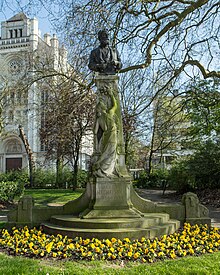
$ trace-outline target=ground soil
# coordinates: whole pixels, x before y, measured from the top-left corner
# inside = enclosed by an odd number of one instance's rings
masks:
[[[15,208],[16,204],[11,202],[1,202],[0,200],[0,210],[8,209],[12,209]]]

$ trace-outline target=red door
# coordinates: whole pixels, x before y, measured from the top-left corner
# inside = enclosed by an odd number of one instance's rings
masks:
[[[18,170],[22,169],[22,158],[6,158],[6,172],[9,171],[14,170]]]

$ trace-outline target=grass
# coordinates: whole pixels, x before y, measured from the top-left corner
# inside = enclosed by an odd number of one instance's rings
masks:
[[[181,259],[160,261],[160,262],[152,264],[142,264],[130,262],[126,264],[122,262],[115,263],[102,261],[87,262],[85,261],[76,262],[76,261],[38,260],[21,257],[16,257],[5,255],[4,253],[0,253],[0,274],[5,275],[31,274],[34,275],[49,274],[58,275],[68,275],[95,274],[103,274],[108,275],[112,274],[117,275],[126,274],[151,274],[159,275],[166,274],[175,275],[180,274],[191,275],[220,274],[220,252],[216,252],[216,253],[205,255],[198,257],[188,257]]]
[[[57,204],[63,205],[64,204],[71,200],[73,200],[77,198],[82,194],[83,190],[84,189],[79,189],[74,191],[70,189],[26,189],[25,191],[25,195],[32,195],[35,201],[35,205],[47,205],[48,203]]]

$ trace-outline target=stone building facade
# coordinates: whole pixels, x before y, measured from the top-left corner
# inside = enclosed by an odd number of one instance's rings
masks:
[[[34,157],[36,164],[46,167],[44,147],[41,143],[39,135],[39,129],[42,121],[40,106],[43,96],[38,84],[34,82],[25,89],[25,85],[20,85],[24,80],[31,79],[30,76],[35,74],[33,60],[38,57],[42,60],[38,61],[44,63],[43,58],[47,52],[50,56],[50,64],[55,69],[59,70],[59,66],[63,71],[67,66],[67,52],[63,46],[60,47],[56,34],[52,36],[46,32],[42,39],[38,27],[38,21],[36,18],[30,19],[23,13],[19,13],[1,24],[0,53],[0,91],[2,102],[2,120],[3,128],[0,139],[0,172],[5,172],[14,169],[22,169],[28,167],[28,157],[24,146],[19,134],[19,125],[21,125],[26,136]],[[88,152],[91,152],[91,146],[87,144],[89,148],[86,152],[82,148],[80,163],[81,169],[86,169],[86,165],[89,158]]]

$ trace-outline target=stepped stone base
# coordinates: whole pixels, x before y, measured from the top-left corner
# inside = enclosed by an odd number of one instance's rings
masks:
[[[52,216],[49,223],[42,224],[44,231],[50,234],[60,234],[65,235],[71,238],[77,237],[88,238],[96,238],[100,239],[113,237],[122,239],[126,237],[133,239],[138,239],[142,237],[149,238],[157,237],[164,234],[170,234],[176,231],[180,227],[180,222],[176,220],[170,220],[168,214],[162,213],[150,213],[148,214],[144,214],[143,217],[137,218],[123,218],[101,219],[83,219],[69,215]]]
[[[8,221],[8,217],[5,215],[0,215],[0,230],[2,227],[3,229],[5,225]]]
[[[100,239],[113,237],[122,239],[127,237],[131,239],[138,239],[142,237],[151,238],[165,234],[170,234],[176,231],[180,226],[180,222],[177,220],[171,220],[169,214],[156,212],[154,208],[154,203],[145,201],[139,203],[142,205],[148,205],[151,210],[150,213],[143,213],[136,208],[131,201],[132,191],[132,184],[130,178],[126,178],[102,179],[98,178],[87,186],[86,195],[79,198],[80,203],[87,201],[87,205],[84,205],[82,211],[75,214],[61,215],[51,216],[50,221],[42,224],[44,231],[50,234],[60,234],[65,235],[71,238],[79,237],[86,238],[96,238]],[[70,210],[74,208],[74,204],[68,204]]]
[[[0,222],[7,222],[8,220],[7,216],[5,215],[0,215]]]

